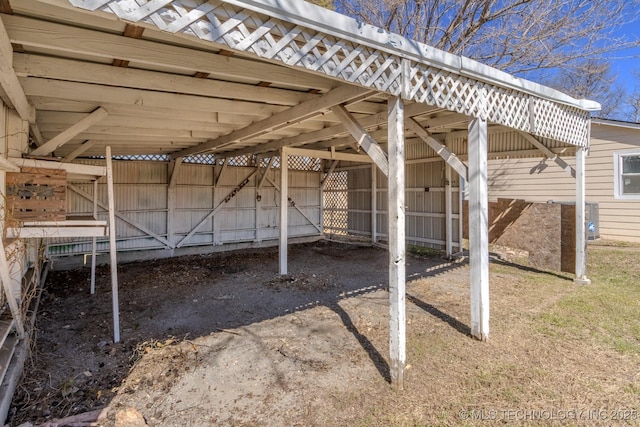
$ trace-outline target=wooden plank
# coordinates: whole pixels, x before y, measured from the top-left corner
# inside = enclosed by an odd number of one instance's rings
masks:
[[[290,148],[289,146],[288,151],[289,155],[294,156],[299,156],[323,159],[331,160],[356,162],[365,163],[372,163],[373,159],[366,155],[339,152],[322,150],[315,150],[300,148]]]
[[[119,305],[118,294],[117,259],[115,208],[115,197],[113,183],[113,170],[111,152],[111,147],[107,146],[105,156],[106,160],[108,207],[109,229],[109,240],[110,266],[112,294],[113,327],[114,337],[114,343],[118,343],[120,340]]]
[[[392,385],[399,389],[403,389],[406,358],[406,323],[405,278],[406,274],[405,221],[405,191],[404,118],[404,108],[403,101],[398,97],[389,98],[388,141],[389,159],[387,172],[388,180],[389,282],[390,314],[390,373]]]
[[[28,167],[40,169],[55,169],[65,171],[69,175],[82,175],[95,177],[106,176],[106,168],[103,166],[99,166],[60,162],[37,159],[23,158],[9,158],[10,161],[21,168]]]
[[[570,175],[574,178],[576,178],[576,170],[565,162],[565,161],[543,144],[535,137],[525,132],[517,131],[517,133],[521,135],[542,152],[544,153],[544,155],[553,161]]]
[[[292,207],[298,211],[306,220],[309,224],[313,226],[317,229],[319,233],[323,233],[323,231],[321,227],[317,224],[312,221],[304,211],[298,207],[294,200],[290,197],[287,197],[288,202],[292,205]],[[278,186],[275,182],[270,179],[272,178],[267,177],[267,179],[273,186],[276,190],[276,191],[280,192],[280,186]]]
[[[65,170],[42,169],[25,167],[20,173],[6,173],[6,186],[7,218],[12,226],[14,220],[20,222],[26,220],[64,220],[66,216],[66,193],[67,175]]]
[[[69,154],[62,159],[63,162],[70,162],[77,158],[79,156],[84,153],[91,148],[96,145],[96,142],[91,140],[87,140],[77,148],[74,150]]]
[[[453,223],[452,200],[452,169],[449,164],[445,164],[445,229],[446,237],[445,235],[446,243],[445,248],[446,256],[450,258],[453,253],[452,247],[453,245]]]
[[[489,228],[487,162],[487,121],[480,119],[473,119],[469,125],[468,135],[469,167],[469,248],[471,292],[471,335],[481,341],[487,340],[489,335],[489,261],[488,232]]]
[[[5,102],[8,105],[16,110],[21,119],[30,123],[35,123],[35,110],[29,103],[13,68],[13,49],[3,20],[12,15],[4,15],[0,20],[0,96]]]
[[[4,315],[0,322],[0,345],[3,345],[5,341],[12,329],[14,325],[14,320],[8,316]],[[0,383],[2,380],[3,374],[0,378]]]
[[[368,98],[376,92],[355,86],[343,85],[315,99],[304,102],[279,113],[274,114],[266,119],[259,121],[232,133],[213,140],[208,141],[195,147],[179,151],[173,154],[172,157],[176,158],[198,153],[225,146],[237,141],[246,139],[264,133],[290,126],[293,124],[321,114],[323,110],[327,109],[338,104],[357,101]]]
[[[110,104],[133,107],[148,108],[168,108],[211,113],[222,111],[234,114],[244,114],[270,116],[275,111],[282,111],[285,107],[208,97],[189,95],[177,96],[173,93],[161,92],[91,84],[27,77],[29,78],[18,78],[27,96],[32,97],[56,98],[60,100],[91,103],[99,105]]]
[[[5,375],[12,358],[15,351],[16,346],[18,342],[18,338],[14,335],[9,335],[4,341],[0,347],[0,382],[3,381]]]
[[[466,179],[468,178],[468,171],[466,166],[461,162],[459,158],[446,147],[430,135],[428,131],[421,126],[415,119],[410,118],[406,121],[406,125],[409,130],[413,132],[426,143],[441,157],[452,167],[455,169],[458,174]]]
[[[279,274],[284,275],[288,274],[288,197],[288,149],[284,147],[280,149],[280,188],[279,211]]]
[[[343,125],[348,130],[358,143],[371,158],[381,171],[387,176],[389,175],[389,168],[387,156],[379,145],[355,118],[351,114],[343,105],[338,105],[331,109],[333,113],[341,120]]]
[[[63,227],[8,227],[6,230],[6,234],[7,238],[22,238],[26,239],[31,238],[66,238],[89,237],[103,237],[108,235],[108,228],[105,226],[67,226]]]
[[[235,79],[244,79],[258,83],[267,76],[271,82],[292,87],[296,87],[306,90],[313,88],[329,91],[335,83],[329,79],[291,69],[270,63],[220,55],[197,49],[192,49],[146,40],[133,39],[114,34],[22,17],[7,15],[3,17],[11,42],[69,53],[93,56],[110,60],[116,58],[153,66],[167,67],[191,74],[198,72],[205,72],[217,78],[225,79],[232,75]]]
[[[262,102],[270,104],[292,106],[304,101],[318,97],[304,92],[273,88],[269,88],[246,84],[165,73],[161,72],[127,68],[115,68],[109,65],[90,63],[89,62],[24,54],[14,54],[14,68],[18,77],[36,77],[112,86],[143,89],[148,90],[257,102]]]
[[[91,268],[91,274],[90,293],[91,295],[95,294],[96,275],[97,253],[97,238],[93,236],[92,241]],[[97,221],[98,209],[97,201],[98,187],[98,180],[94,180],[93,185],[93,195],[94,193],[93,202],[93,219]]]
[[[373,244],[377,244],[377,168],[375,164],[371,164],[371,202],[371,239]]]
[[[73,125],[55,137],[51,139],[41,146],[32,151],[29,155],[36,156],[45,156],[50,154],[58,148],[68,142],[76,136],[88,129],[99,122],[108,115],[107,111],[101,107],[99,107],[88,116]]]
[[[0,280],[2,281],[2,285],[11,314],[15,323],[17,333],[19,338],[23,338],[25,331],[21,311],[18,302],[19,296],[14,296],[13,294],[12,283],[5,250],[4,239],[0,238]],[[2,228],[4,228],[4,220],[2,220]]]

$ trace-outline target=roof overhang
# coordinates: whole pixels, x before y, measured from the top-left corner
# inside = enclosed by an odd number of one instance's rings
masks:
[[[48,143],[56,156],[70,159],[80,155],[100,155],[111,144],[114,154],[170,154],[173,158],[209,152],[222,157],[257,153],[268,154],[283,146],[351,151],[355,141],[334,109],[345,106],[348,113],[383,144],[386,139],[386,101],[389,96],[401,96],[407,102],[407,117],[412,117],[437,138],[465,130],[471,117],[486,119],[491,125],[528,133],[556,145],[588,146],[590,112],[600,108],[596,102],[575,99],[555,90],[507,74],[464,57],[453,55],[381,30],[308,3],[271,0],[170,0],[142,2],[130,0],[9,0],[10,8],[1,17],[13,50],[11,66],[30,106],[37,111],[31,129],[38,146]]]

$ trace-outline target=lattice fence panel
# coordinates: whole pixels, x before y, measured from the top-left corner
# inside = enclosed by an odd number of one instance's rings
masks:
[[[348,171],[338,171],[329,175],[326,180],[326,184],[323,192],[324,198],[324,208],[323,224],[324,232],[331,235],[348,235]]]
[[[288,167],[291,169],[309,171],[320,171],[321,169],[322,163],[320,159],[301,156],[288,156]]]
[[[151,24],[163,31],[183,33],[239,51],[250,53],[265,59],[278,61],[288,66],[297,67],[395,95],[401,95],[403,61],[407,61],[409,80],[404,95],[410,99],[487,120],[540,136],[582,146],[587,144],[589,112],[560,103],[544,100],[517,89],[464,76],[454,71],[446,71],[435,65],[426,46],[418,47],[426,53],[423,60],[415,60],[416,53],[403,53],[402,44],[418,45],[400,37],[390,38],[384,46],[378,41],[350,40],[329,29],[319,29],[322,23],[313,28],[306,17],[286,18],[272,16],[278,11],[252,4],[259,12],[234,4],[212,0],[69,0],[74,6],[113,13],[123,20]],[[290,16],[283,10],[280,16]]]
[[[193,164],[216,165],[216,159],[214,154],[200,153],[202,154],[197,154],[189,156],[183,158],[183,162]]]

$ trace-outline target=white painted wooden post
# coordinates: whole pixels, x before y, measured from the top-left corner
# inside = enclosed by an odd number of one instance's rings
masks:
[[[458,244],[459,252],[462,253],[463,251],[463,218],[464,208],[463,210],[464,193],[463,188],[465,185],[465,181],[464,177],[460,176],[459,175],[458,186],[459,206],[458,210],[459,214],[458,228],[459,234]]]
[[[488,239],[488,210],[487,159],[487,122],[483,119],[475,118],[469,124],[468,134],[469,168],[469,231],[471,314],[471,333],[473,337],[483,341],[487,340],[489,335],[489,262]]]
[[[395,97],[389,99],[388,112],[388,156],[389,164],[388,187],[388,226],[390,259],[389,264],[390,320],[390,373],[392,385],[403,389],[404,373],[406,360],[405,287],[405,215],[404,207],[405,193],[404,136],[404,105],[402,99]]]
[[[452,204],[452,169],[449,164],[445,162],[445,214],[446,252],[446,256],[450,258],[453,252],[452,248],[453,244],[453,227]]]
[[[288,274],[287,256],[288,224],[288,156],[286,147],[280,148],[280,215],[279,252],[279,274],[284,275]]]
[[[374,245],[377,241],[377,168],[374,162],[371,166],[371,240]]]
[[[95,292],[96,261],[97,253],[97,237],[92,237],[92,246],[91,269],[91,278],[90,293],[92,296]],[[98,204],[97,205],[98,195],[98,180],[96,179],[93,183],[93,216],[94,220],[97,220]]]
[[[183,161],[183,158],[178,158],[171,161],[168,165],[167,201],[167,214],[166,218],[167,224],[167,240],[170,244],[172,248],[177,243],[175,234],[176,212],[177,186],[176,188],[177,177]]]
[[[119,317],[118,288],[117,269],[116,227],[115,226],[115,207],[113,181],[113,170],[111,154],[111,147],[107,145],[106,150],[107,184],[108,200],[109,229],[110,263],[111,272],[112,292],[113,320],[114,330],[114,343],[120,342]]]
[[[586,207],[586,200],[585,167],[587,150],[579,147],[576,152],[576,240],[575,275],[576,273],[575,283],[579,284],[588,285],[592,282],[587,278],[586,271],[587,248],[586,227],[586,217],[585,213]]]

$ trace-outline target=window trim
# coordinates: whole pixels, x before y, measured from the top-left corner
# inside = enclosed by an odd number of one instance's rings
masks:
[[[629,149],[627,150],[621,150],[613,152],[614,172],[614,198],[617,200],[640,200],[640,193],[634,194],[622,194],[622,161],[623,157],[636,155],[640,157],[640,149]]]

